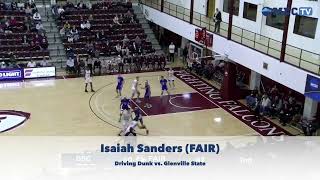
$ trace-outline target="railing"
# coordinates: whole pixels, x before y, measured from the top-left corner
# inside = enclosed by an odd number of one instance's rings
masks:
[[[233,25],[231,39],[236,42],[253,49],[278,59],[280,59],[281,47],[281,42],[259,34],[244,29]],[[287,44],[286,48],[285,57],[285,62],[305,70],[320,75],[320,55],[315,53],[310,52],[297,47],[292,46]],[[215,26],[213,19],[202,14],[195,12],[194,11],[192,23],[200,27],[205,27],[213,33],[218,34],[224,37],[227,37],[228,29],[228,23],[224,22],[221,22],[220,27],[220,33],[214,32]],[[185,8],[179,5],[164,1],[164,7],[163,12],[167,14],[185,21],[190,23],[190,9]],[[140,0],[140,3],[158,10],[161,11],[161,0]]]

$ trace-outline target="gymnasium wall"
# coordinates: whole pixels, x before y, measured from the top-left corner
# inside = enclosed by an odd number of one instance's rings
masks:
[[[213,47],[209,49],[220,54],[227,54],[230,59],[269,78],[282,84],[300,93],[304,94],[306,79],[308,72],[304,71],[293,66],[285,63],[281,63],[276,59],[251,49],[232,41],[228,41],[223,37],[214,34]],[[146,18],[159,25],[189,40],[194,42],[195,34],[195,30],[197,27],[186,22],[146,6],[143,6],[144,9],[143,12],[148,12],[148,16]],[[268,68],[267,70],[263,68],[263,63],[268,63]]]

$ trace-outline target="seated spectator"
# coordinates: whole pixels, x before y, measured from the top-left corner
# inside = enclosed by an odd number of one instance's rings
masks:
[[[86,30],[90,30],[91,26],[90,22],[87,20],[88,21],[83,21],[85,22],[81,23],[80,27],[82,28],[80,29]]]
[[[246,97],[246,100],[247,106],[251,108],[252,110],[255,106],[256,104],[256,100],[257,101],[254,93],[252,92],[251,94]]]
[[[131,17],[130,22],[128,23],[132,24],[136,24],[137,23],[134,18],[135,17]]]
[[[17,8],[21,10],[23,10],[25,6],[25,4],[19,0],[19,2],[17,4]]]
[[[28,62],[27,65],[28,68],[35,68],[36,66],[36,62],[35,62],[31,59],[32,60]]]
[[[93,21],[94,19],[93,20],[93,15],[91,13],[88,18],[89,21]]]
[[[120,44],[118,43],[115,48],[116,48],[117,54],[120,55],[121,55],[122,48]]]
[[[80,9],[86,9],[87,8],[85,2],[84,4],[82,0],[77,4],[77,8]]]
[[[92,5],[90,1],[87,1],[86,6],[89,10],[92,9]]]
[[[72,36],[74,41],[78,41],[79,39],[79,35],[78,30],[77,30],[75,25],[74,25],[70,32],[71,36]]]
[[[39,12],[35,12],[33,15],[33,20],[37,22],[37,21],[41,21],[41,16]]]
[[[136,36],[135,40],[134,41],[136,46],[140,47],[141,45],[141,40],[139,36]]]
[[[30,6],[28,6],[25,8],[25,12],[27,16],[31,16],[32,14],[32,8],[31,10]]]
[[[123,47],[127,47],[130,41],[128,37],[126,36],[128,35],[124,35],[123,42]]]
[[[109,30],[110,34],[114,34],[114,29],[115,31],[114,25],[110,24],[109,25]]]
[[[70,30],[71,26],[68,21],[66,21],[63,27],[66,32]]]
[[[47,49],[49,44],[48,43],[47,38],[46,40],[44,33],[43,35],[42,33],[41,38],[40,46],[42,50],[46,50]]]
[[[71,57],[69,57],[66,63],[67,67],[66,68],[67,73],[76,73],[75,68],[75,63],[73,58]]]
[[[11,16],[11,19],[9,21],[9,27],[14,28],[12,27],[16,27],[18,25],[17,20],[13,17],[15,16]]]
[[[3,61],[2,60],[0,68],[3,69],[7,68],[6,63]]]
[[[37,22],[39,23],[36,23],[36,29],[38,33],[44,33],[45,31],[43,26],[41,22]]]
[[[25,45],[28,45],[29,43],[26,35],[24,35],[23,38],[23,43],[21,44]]]
[[[44,56],[43,59],[40,63],[41,68],[42,67],[46,67],[50,65],[49,64],[46,58]]]
[[[57,10],[58,15],[61,16],[63,14],[64,14],[65,11],[62,6],[59,6]]]
[[[113,23],[117,25],[121,25],[119,21],[119,19],[118,15],[116,15],[113,20]]]
[[[67,57],[73,57],[74,56],[74,52],[72,48],[73,47],[68,46],[66,49],[66,53]]]

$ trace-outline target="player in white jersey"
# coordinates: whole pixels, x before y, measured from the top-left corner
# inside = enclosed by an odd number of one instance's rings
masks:
[[[140,93],[139,88],[138,90],[140,84],[139,83],[139,77],[137,76],[133,82],[132,85],[132,89],[131,87],[132,91],[132,94],[131,99],[133,99],[135,95],[137,95],[137,99],[136,102],[138,103],[142,102],[138,99],[140,98]]]
[[[174,70],[170,67],[170,68],[168,72],[168,77],[169,87],[172,88],[170,87],[175,88],[174,79],[175,81],[174,76]]]
[[[121,118],[122,128],[118,135],[121,136],[122,132],[123,133],[125,134],[130,123],[132,119],[132,117],[130,111],[131,110],[124,110],[122,113]]]
[[[93,89],[92,80],[90,68],[89,69],[88,65],[85,71],[85,92],[89,92],[87,90],[88,83],[90,83],[91,91],[91,92],[95,92]]]

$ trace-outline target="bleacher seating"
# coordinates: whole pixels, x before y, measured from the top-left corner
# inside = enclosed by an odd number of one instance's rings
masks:
[[[11,3],[1,3],[0,6],[0,61],[9,61],[13,56],[16,61],[21,61],[33,59],[42,59],[49,56],[49,51],[47,50],[48,44],[44,31],[39,32],[36,28],[36,24],[42,22],[40,21],[35,22],[32,18],[32,14],[37,11],[35,4],[24,3],[24,7],[18,6],[18,3],[15,2]],[[24,9],[28,7],[31,11],[31,14],[27,13]]]
[[[70,4],[64,6],[65,11],[64,11],[63,15],[58,18],[57,24],[60,30],[62,29],[65,23],[69,23],[71,27],[75,26],[79,33],[79,39],[72,42],[68,42],[68,38],[65,36],[63,39],[64,46],[67,48],[72,48],[74,53],[84,56],[88,55],[88,51],[85,45],[90,42],[94,43],[96,49],[100,55],[116,55],[117,53],[115,46],[118,44],[122,44],[125,34],[130,41],[128,45],[130,52],[133,52],[133,44],[134,40],[138,35],[141,40],[144,53],[149,53],[154,52],[151,42],[146,41],[147,36],[133,13],[132,7],[131,3],[119,3],[105,4],[100,3],[92,5],[92,9],[83,9],[75,8],[75,6]],[[135,23],[126,22],[122,22],[121,25],[114,24],[113,19],[116,15],[121,16],[129,11],[132,13]],[[89,20],[91,26],[90,30],[84,30],[80,28],[81,23],[88,20],[90,16],[93,19]],[[96,34],[104,31],[104,39],[107,39],[110,44],[106,45],[105,41],[100,41],[96,38]],[[109,26],[112,24],[112,27]]]

